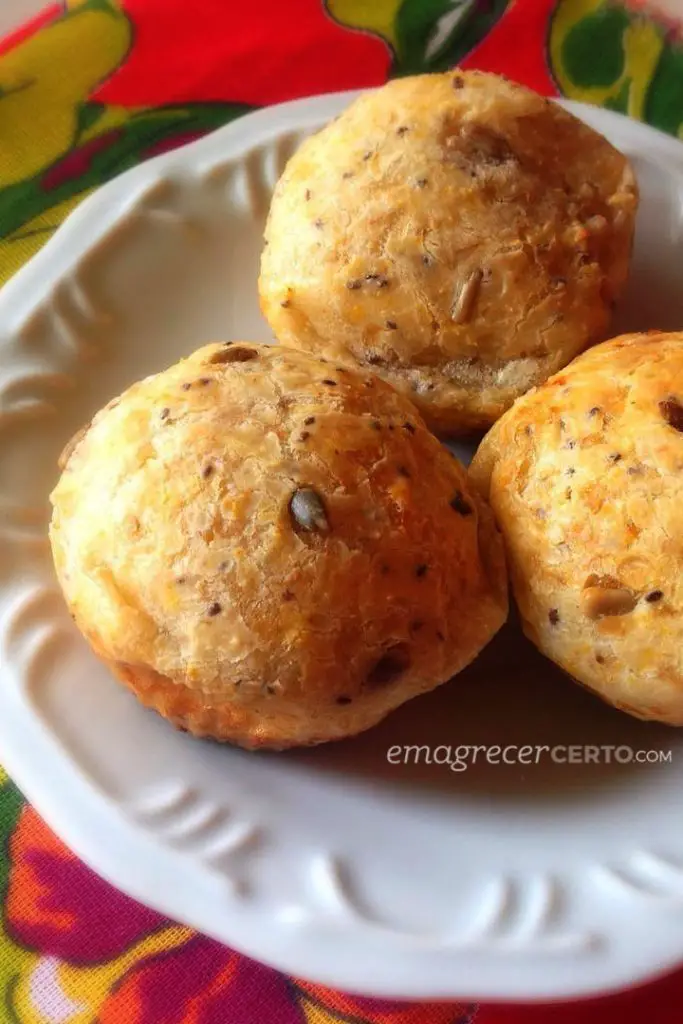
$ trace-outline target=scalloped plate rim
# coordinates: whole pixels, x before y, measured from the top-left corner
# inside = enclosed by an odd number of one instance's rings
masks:
[[[100,791],[72,759],[46,723],[14,697],[0,694],[0,737],[3,763],[45,820],[86,863],[115,886],[163,914],[171,915],[224,942],[228,929],[217,929],[180,888],[170,897],[162,897],[157,883],[161,856],[181,875],[185,859],[124,818],[114,797]],[[155,158],[112,180],[83,202],[28,265],[0,290],[0,317],[10,325],[25,312],[36,308],[44,295],[122,214],[118,201],[132,197],[134,187],[154,180],[162,170],[172,175],[196,168],[212,156],[235,159],[284,131],[303,130],[332,116],[360,93],[353,91],[297,100],[247,115],[195,142]],[[472,990],[456,980],[440,983],[420,979],[406,968],[415,955],[396,956],[397,965],[376,982],[361,978],[351,959],[314,971],[315,981],[373,996],[422,999],[549,1001],[601,994],[616,988],[630,987],[674,969],[683,959],[683,923],[680,946],[636,975],[630,967],[610,973],[601,984],[576,980],[546,985],[542,977],[521,981],[514,991],[500,989],[493,978],[487,990]],[[281,930],[273,929],[274,941],[265,942],[233,934],[228,941],[243,952],[293,975],[308,976],[304,951]],[[667,160],[676,165],[676,172],[683,175],[683,148],[677,140],[619,114],[563,100],[562,104],[595,126],[611,123],[621,131],[652,138]],[[54,766],[54,775],[46,781],[35,753],[36,743]],[[96,838],[118,821],[117,847]],[[124,867],[128,858],[137,865],[134,873]],[[56,257],[68,253],[69,261],[59,264]],[[0,361],[4,338],[0,337]]]

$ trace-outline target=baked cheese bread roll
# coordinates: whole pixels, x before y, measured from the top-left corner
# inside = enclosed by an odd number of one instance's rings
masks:
[[[353,366],[370,368],[414,400],[429,427],[440,434],[462,434],[491,425],[519,395],[557,371],[590,344],[606,336],[612,309],[627,277],[638,194],[630,163],[607,140],[555,103],[496,75],[457,71],[396,80],[354,102],[347,111],[300,147],[288,164],[273,196],[261,265],[260,293],[263,312],[280,342]]]
[[[470,662],[503,623],[507,612],[507,590],[501,540],[487,506],[471,491],[463,467],[430,435],[412,404],[379,379],[286,348],[230,343],[209,345],[168,370],[136,384],[98,414],[65,451],[62,476],[53,494],[52,544],[57,572],[73,618],[96,652],[143,702],[186,730],[251,747],[286,747],[341,738],[370,727],[399,704],[448,680]]]
[[[484,438],[470,472],[482,494],[489,497],[506,542],[513,588],[526,633],[542,652],[608,702],[633,715],[676,725],[683,725],[683,334],[650,333],[622,336],[591,349],[542,386],[517,401]]]

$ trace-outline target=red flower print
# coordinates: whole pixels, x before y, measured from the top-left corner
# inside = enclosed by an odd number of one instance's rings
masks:
[[[11,867],[6,904],[6,923],[10,935],[26,946],[77,964],[94,963],[117,955],[137,940],[167,923],[164,918],[124,896],[86,868],[47,827],[31,807],[23,810],[10,844]]]
[[[297,979],[296,984],[302,994],[315,1005],[342,1016],[343,1020],[355,1024],[468,1024],[472,1019],[475,1007],[467,1004],[448,1002],[432,1003],[412,1003],[401,1001],[368,998],[346,994],[321,986],[305,982]]]
[[[133,968],[107,999],[100,1013],[98,1024],[227,1024],[231,1022],[242,1024],[304,1024],[304,1016],[283,976],[206,938],[195,936],[182,949],[152,958]]]

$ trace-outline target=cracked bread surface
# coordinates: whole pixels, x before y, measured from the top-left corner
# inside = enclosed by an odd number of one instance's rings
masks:
[[[485,499],[489,499],[505,540],[512,585],[525,633],[545,655],[608,702],[637,717],[683,726],[683,439],[683,334],[653,332],[621,336],[590,349],[543,385],[519,399],[486,435],[471,466],[471,478]]]
[[[62,476],[52,495],[51,541],[58,577],[74,620],[93,648],[140,699],[182,728],[249,747],[284,747],[342,738],[368,728],[401,703],[448,680],[472,660],[507,618],[507,587],[501,540],[489,509],[470,488],[465,470],[427,430],[413,404],[376,377],[278,346],[235,343],[208,345],[164,372],[135,384],[98,414],[64,451]]]
[[[415,401],[430,429],[442,435],[462,434],[489,426],[522,392],[546,379],[589,345],[605,337],[613,308],[627,278],[638,196],[637,185],[628,160],[603,137],[556,104],[495,74],[456,71],[399,79],[359,98],[340,116],[303,144],[288,163],[275,191],[266,230],[260,277],[261,309],[281,343],[373,370]]]

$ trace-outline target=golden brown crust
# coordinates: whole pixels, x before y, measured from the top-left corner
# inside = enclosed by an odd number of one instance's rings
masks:
[[[135,385],[97,416],[72,451],[53,497],[52,545],[59,579],[78,626],[96,651],[143,700],[188,729],[249,746],[282,747],[339,738],[371,726],[400,703],[447,680],[472,659],[503,622],[508,607],[502,544],[489,512],[471,492],[463,467],[428,433],[414,406],[378,378],[323,362],[292,349],[240,344],[208,346],[165,372]]]
[[[523,391],[545,379],[607,331],[611,308],[627,276],[638,190],[628,161],[602,137],[555,104],[495,75],[459,71],[397,80],[360,98],[339,118],[301,146],[287,166],[273,197],[261,266],[260,291],[263,312],[281,342],[348,363],[369,366],[414,400],[431,429],[447,435],[490,425]]]
[[[485,437],[471,467],[471,479],[491,504],[505,539],[513,587],[526,634],[546,655],[609,702],[635,716],[683,726],[683,334],[652,333],[620,337],[591,349],[546,383],[518,400]]]

